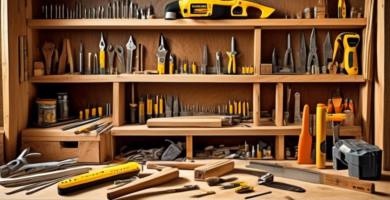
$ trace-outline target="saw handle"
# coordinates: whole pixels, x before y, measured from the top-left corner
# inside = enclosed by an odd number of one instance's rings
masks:
[[[231,8],[231,16],[235,16],[246,17],[248,16],[247,9],[249,7],[253,7],[258,9],[261,10],[262,13],[260,17],[261,19],[268,18],[275,10],[276,9],[272,8],[255,3],[247,1],[245,1],[237,0],[235,6],[234,4]]]

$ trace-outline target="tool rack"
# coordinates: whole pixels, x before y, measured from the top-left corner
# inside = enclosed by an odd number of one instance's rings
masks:
[[[337,86],[341,84],[342,92],[354,98],[356,107],[355,126],[341,127],[341,136],[361,138],[370,141],[371,82],[364,79],[363,75],[350,76],[342,74],[332,75],[260,75],[260,63],[271,63],[271,55],[273,48],[277,48],[279,56],[283,56],[287,46],[287,32],[292,34],[292,44],[296,65],[298,61],[298,47],[300,30],[304,30],[308,45],[311,28],[317,28],[317,38],[318,54],[322,63],[322,46],[326,33],[330,30],[332,43],[338,34],[347,31],[355,31],[363,36],[367,24],[366,13],[362,19],[337,19],[336,0],[328,0],[335,9],[330,11],[331,19],[282,19],[286,13],[302,11],[307,7],[313,8],[316,4],[316,0],[291,1],[287,0],[276,1],[272,0],[255,1],[275,8],[276,12],[269,19],[183,20],[168,21],[163,19],[142,20],[126,19],[56,19],[46,20],[40,19],[41,5],[46,0],[27,0],[26,7],[21,8],[22,14],[17,17],[21,27],[12,26],[9,31],[13,31],[14,35],[27,34],[28,39],[28,63],[30,76],[28,82],[23,84],[21,95],[23,106],[19,121],[10,131],[14,132],[6,151],[8,157],[15,157],[16,138],[17,132],[33,134],[28,127],[34,113],[34,100],[37,96],[52,92],[57,92],[61,88],[70,91],[71,99],[78,98],[71,103],[74,110],[81,110],[83,105],[91,99],[97,104],[112,102],[114,127],[111,132],[112,137],[111,158],[117,153],[120,147],[118,143],[125,137],[133,138],[146,137],[176,136],[185,139],[187,144],[187,157],[194,158],[193,147],[197,145],[192,141],[199,141],[199,137],[215,136],[222,137],[252,137],[273,136],[275,143],[275,159],[285,159],[285,136],[300,136],[301,124],[292,123],[282,127],[283,114],[285,103],[284,98],[286,85],[290,83],[294,91],[301,91],[301,110],[304,104],[310,104],[311,113],[315,113],[315,105],[320,102],[325,103]],[[54,75],[35,77],[31,76],[33,61],[42,59],[38,48],[47,39],[59,44],[64,37],[70,38],[72,48],[77,49],[81,38],[85,47],[84,52],[98,52],[98,44],[101,30],[105,33],[106,43],[125,45],[131,33],[138,43],[144,43],[146,50],[146,69],[157,69],[155,53],[160,31],[167,38],[169,47],[178,57],[183,58],[187,55],[190,62],[194,61],[200,66],[203,44],[207,43],[209,47],[209,66],[214,66],[217,49],[224,54],[222,66],[227,66],[228,59],[224,52],[230,49],[230,37],[235,36],[238,55],[237,60],[237,67],[252,63],[255,67],[255,75],[154,75]],[[155,95],[170,94],[172,89],[182,94],[182,99],[190,99],[195,96],[212,105],[224,102],[229,98],[244,99],[250,102],[254,122],[249,129],[241,126],[217,128],[149,128],[145,125],[130,125],[125,123],[128,121],[131,83],[136,83],[136,99],[147,93]],[[165,4],[170,0],[161,0],[153,2],[157,18],[162,18]],[[275,122],[260,118],[260,110],[271,110],[275,108]],[[366,8],[367,0],[347,1],[354,6]],[[108,1],[84,0],[82,4],[103,5]],[[8,1],[9,6],[16,12],[18,6],[16,1]],[[13,60],[17,55],[10,54],[10,64],[17,66],[17,59]],[[66,0],[58,2],[74,5],[74,0]],[[290,117],[293,117],[294,106],[290,105]],[[188,88],[194,88],[195,94],[189,94]],[[9,34],[9,40],[15,40],[16,36]],[[361,63],[363,55],[359,52],[359,62]],[[215,100],[205,96],[221,97]],[[331,136],[331,131],[329,127],[326,135]],[[17,47],[10,47],[10,51],[14,52]],[[361,40],[360,49],[366,44]],[[188,103],[195,104],[197,100]]]

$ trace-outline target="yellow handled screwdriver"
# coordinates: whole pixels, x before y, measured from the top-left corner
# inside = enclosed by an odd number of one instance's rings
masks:
[[[105,74],[105,51],[106,43],[105,45],[104,39],[103,32],[101,32],[101,39],[99,44],[100,50],[100,74]]]
[[[192,74],[197,74],[197,67],[195,63],[193,61],[192,68]]]
[[[172,52],[170,55],[170,61],[169,70],[169,74],[174,74],[174,55]]]
[[[187,69],[188,70],[187,68],[188,66],[188,60],[186,56],[183,63],[183,72],[181,72],[187,74],[188,73]]]
[[[150,97],[149,99],[149,95],[147,93],[147,113],[146,120],[151,119],[153,114],[153,101]]]
[[[236,61],[235,56],[237,53],[235,50],[234,42],[234,38],[232,35],[231,48],[231,52],[227,52],[228,57],[229,56],[228,73],[229,74],[236,74]]]

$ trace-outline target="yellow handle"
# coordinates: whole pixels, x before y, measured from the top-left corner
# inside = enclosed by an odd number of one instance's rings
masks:
[[[174,71],[173,73],[174,69],[174,64],[172,63],[170,63],[169,72],[169,74],[174,74]]]
[[[92,115],[91,113],[92,117],[96,117],[96,108],[93,108],[92,111]]]
[[[196,64],[193,64],[192,67],[192,72],[193,74],[197,74],[197,68]]]
[[[187,64],[184,64],[183,69],[186,74],[187,72]]]
[[[232,56],[233,64],[233,74],[236,74],[236,64],[235,55]]]
[[[158,70],[160,75],[163,74],[164,74],[164,68],[165,68],[164,64],[158,64]]]
[[[79,120],[82,121],[83,119],[83,111],[80,111],[79,114]]]
[[[246,69],[244,65],[242,68],[242,74],[246,75],[244,74],[246,74]]]
[[[237,102],[234,102],[234,115],[237,115],[237,110],[238,112],[237,106]]]
[[[242,109],[241,104],[241,100],[238,105],[238,113],[240,116],[242,112],[241,111],[241,107]]]
[[[261,14],[262,13],[260,17],[261,19],[268,18],[275,10],[276,9],[272,8],[255,3],[247,1],[237,0],[235,6],[234,4],[231,8],[231,15],[234,16],[248,16],[247,9],[249,7],[253,7],[258,9],[261,10]],[[242,7],[242,14],[234,14],[233,10],[237,7]]]
[[[232,115],[233,113],[233,105],[229,105],[229,114]]]
[[[158,114],[158,104],[154,104],[154,108],[155,114]]]
[[[88,120],[89,118],[90,110],[89,109],[85,109],[85,119]]]
[[[105,51],[100,51],[100,68],[105,68]]]
[[[232,62],[233,64],[232,59],[232,54],[231,53],[227,53],[227,54],[229,57],[228,72],[228,74],[231,74],[232,68]]]
[[[323,104],[318,104],[317,106],[316,121],[316,164],[317,168],[321,169],[325,169],[326,155],[326,131],[327,107]]]
[[[147,102],[147,115],[152,115],[153,105],[152,99],[148,99]]]
[[[246,104],[247,103],[243,102],[243,117],[247,116],[246,115]]]
[[[98,113],[99,117],[102,117],[103,113],[103,109],[102,111],[103,108],[102,107],[98,107]]]
[[[163,114],[163,100],[161,97],[160,102],[160,114]]]

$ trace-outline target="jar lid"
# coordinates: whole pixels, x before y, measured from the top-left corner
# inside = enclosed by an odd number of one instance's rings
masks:
[[[37,105],[38,104],[51,105],[55,105],[57,104],[57,100],[55,99],[40,99],[36,100]]]

